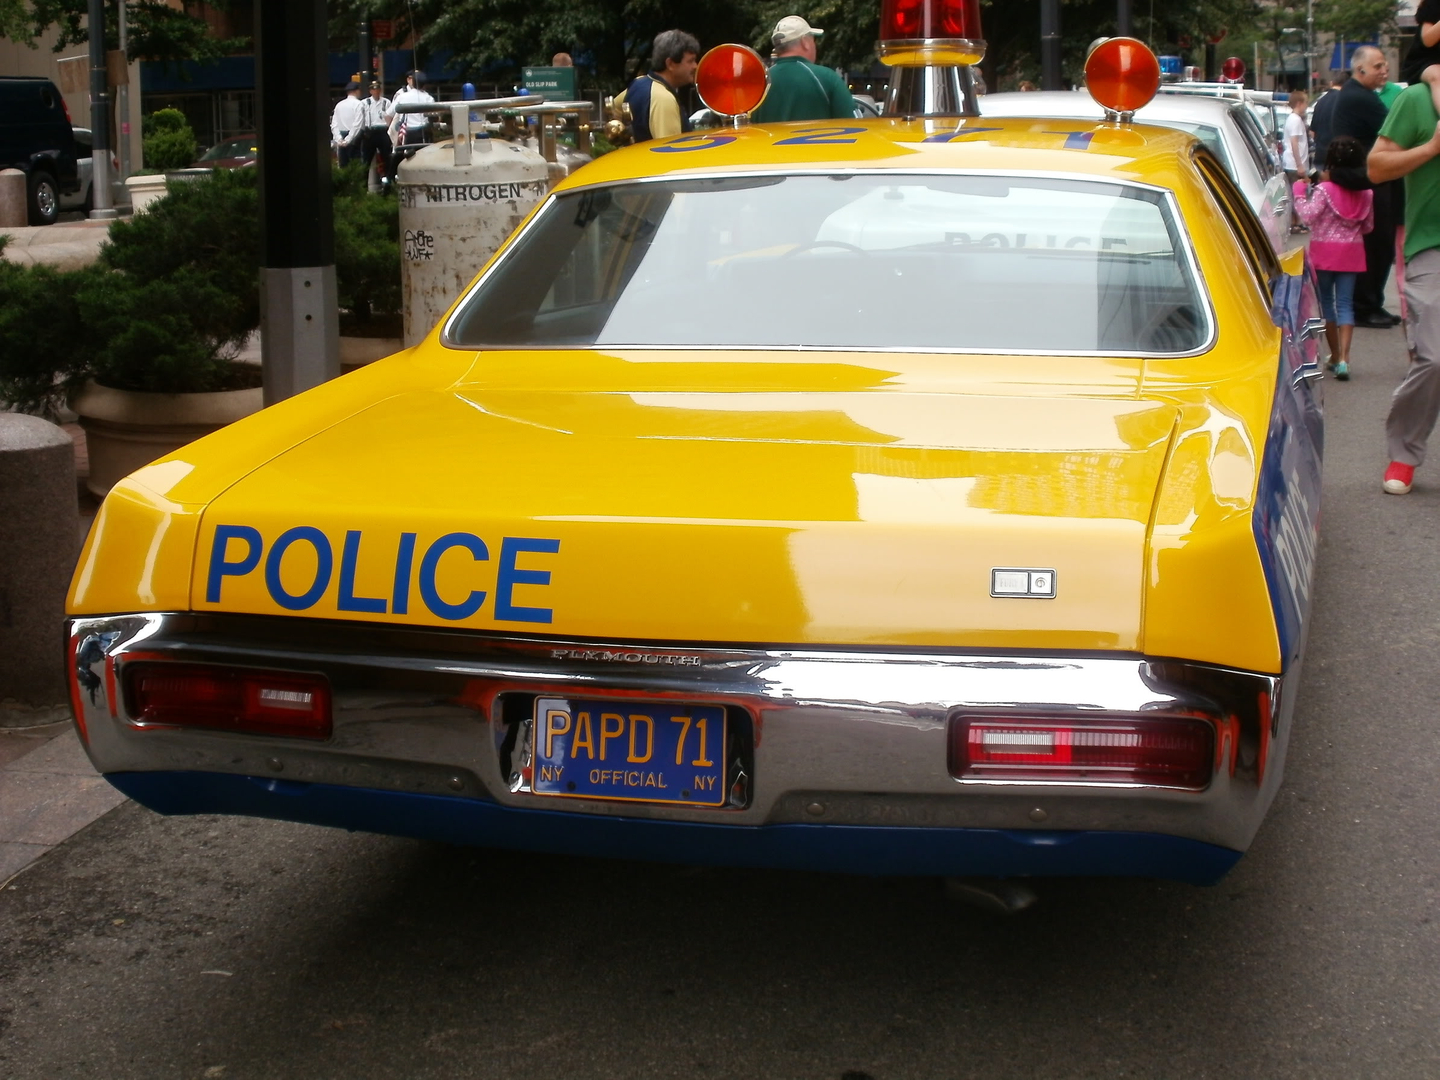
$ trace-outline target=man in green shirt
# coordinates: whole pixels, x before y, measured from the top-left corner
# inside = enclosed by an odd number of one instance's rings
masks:
[[[1440,124],[1428,84],[1416,83],[1402,92],[1395,101],[1367,159],[1369,179],[1376,184],[1405,177],[1404,293],[1407,305],[1407,333],[1415,355],[1404,380],[1394,393],[1386,427],[1390,463],[1382,485],[1387,493],[1402,495],[1410,491],[1415,468],[1423,462],[1429,437],[1440,413]]]
[[[774,60],[769,73],[769,90],[764,100],[751,116],[752,122],[761,123],[802,120],[853,119],[855,103],[843,79],[834,70],[816,65],[817,40],[825,31],[810,26],[803,17],[793,15],[780,19],[772,35],[772,55]]]

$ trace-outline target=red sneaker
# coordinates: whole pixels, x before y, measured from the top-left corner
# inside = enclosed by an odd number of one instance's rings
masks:
[[[1410,493],[1415,467],[1397,462],[1391,462],[1385,473],[1383,487],[1384,491],[1391,494],[1402,495]]]

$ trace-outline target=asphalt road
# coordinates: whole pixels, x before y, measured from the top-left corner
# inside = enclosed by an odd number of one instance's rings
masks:
[[[846,1078],[963,1077],[1440,1077],[1440,861],[1435,808],[1440,801],[1440,674],[1434,661],[1440,642],[1440,467],[1420,471],[1416,492],[1402,499],[1382,494],[1384,408],[1405,364],[1399,331],[1357,331],[1356,377],[1346,385],[1327,380],[1329,447],[1318,594],[1286,785],[1250,853],[1221,885],[1207,889],[1137,880],[1041,881],[1037,907],[1004,920],[946,902],[933,882],[667,867],[488,852],[258,821],[209,818],[167,820],[127,803],[53,851],[0,894],[0,1076],[23,1078],[628,1077]]]

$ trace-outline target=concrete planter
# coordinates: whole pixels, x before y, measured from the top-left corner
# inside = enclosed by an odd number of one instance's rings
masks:
[[[133,176],[127,178],[125,182],[133,212],[138,213],[143,211],[148,204],[164,196],[166,192],[166,177],[160,174],[155,175]]]
[[[342,335],[339,339],[339,352],[342,371],[348,372],[400,351],[404,348],[403,340],[398,338],[351,337]]]
[[[70,402],[86,435],[90,468],[87,489],[102,498],[120,478],[198,438],[263,408],[263,390],[259,388],[204,393],[166,394],[125,391],[104,387],[91,379]]]
[[[155,175],[131,176],[125,180],[125,186],[128,191],[133,214],[142,212],[148,204],[164,196],[167,189],[167,181],[174,180],[187,181],[210,175],[212,170],[208,168],[188,168]]]

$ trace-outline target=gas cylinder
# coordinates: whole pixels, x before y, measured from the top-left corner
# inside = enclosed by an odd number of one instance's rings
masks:
[[[545,195],[550,183],[550,166],[541,154],[520,144],[481,136],[473,140],[469,164],[456,165],[454,148],[449,142],[426,145],[400,166],[396,177],[402,250],[402,280],[405,346],[414,345],[425,337],[518,224]]]

